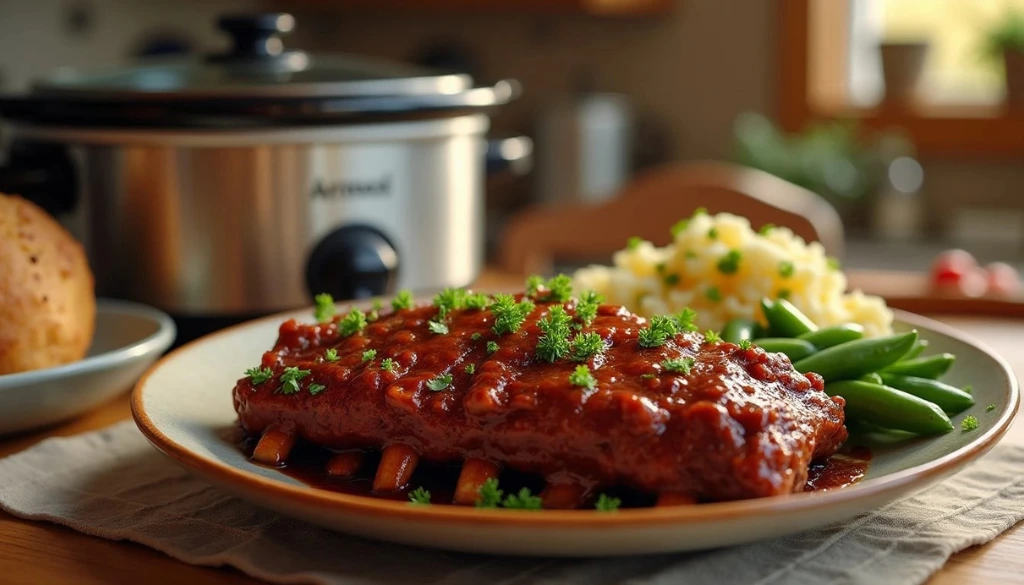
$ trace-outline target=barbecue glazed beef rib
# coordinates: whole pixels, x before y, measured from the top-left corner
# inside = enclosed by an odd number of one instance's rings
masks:
[[[588,325],[582,327],[574,298],[565,303],[537,301],[516,332],[496,334],[493,309],[458,308],[441,315],[435,306],[395,310],[359,328],[359,315],[348,315],[323,324],[283,323],[275,347],[263,356],[260,372],[237,382],[233,400],[241,425],[249,435],[262,437],[253,457],[264,462],[283,463],[296,439],[340,451],[325,472],[339,475],[352,474],[360,463],[359,449],[383,450],[374,485],[377,491],[402,490],[419,460],[464,462],[454,503],[472,504],[482,483],[505,468],[543,475],[549,484],[542,495],[545,507],[577,507],[602,488],[624,485],[660,495],[659,503],[732,500],[801,492],[812,460],[831,456],[846,438],[842,399],[826,396],[819,376],[796,373],[785,356],[705,338],[699,333],[679,331],[654,347],[644,347],[638,335],[652,324],[620,307],[601,305]],[[538,321],[560,306],[572,321],[572,338],[579,332],[596,332],[603,341],[605,351],[577,362],[570,351],[551,363],[538,356],[538,339],[544,334]],[[589,367],[592,380],[575,371],[581,365]]]

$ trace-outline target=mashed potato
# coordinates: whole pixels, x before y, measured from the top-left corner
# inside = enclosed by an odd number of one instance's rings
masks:
[[[676,225],[673,243],[663,248],[656,247],[649,242],[635,240],[614,255],[613,266],[591,266],[575,272],[574,281],[577,290],[591,289],[603,294],[608,303],[621,305],[644,316],[676,313],[687,307],[697,311],[697,325],[702,329],[720,330],[731,318],[746,318],[765,322],[759,306],[762,298],[786,298],[820,326],[854,322],[863,325],[868,336],[875,336],[890,333],[893,316],[882,299],[856,291],[846,294],[847,279],[817,242],[808,244],[786,228],[772,228],[760,234],[751,229],[748,219],[729,214],[710,215],[699,212],[690,219]]]

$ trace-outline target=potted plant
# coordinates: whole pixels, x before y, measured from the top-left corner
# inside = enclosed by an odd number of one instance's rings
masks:
[[[988,30],[984,37],[983,51],[992,60],[1001,60],[1005,69],[1005,74],[1008,106],[1014,109],[1024,109],[1024,13],[1016,12],[1011,12]]]
[[[907,107],[913,103],[923,72],[930,46],[928,41],[890,42],[881,43],[880,50],[885,90],[885,103],[892,106]]]

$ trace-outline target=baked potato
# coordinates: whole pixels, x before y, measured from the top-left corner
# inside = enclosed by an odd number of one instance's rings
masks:
[[[50,367],[79,360],[87,353],[94,333],[96,306],[93,277],[83,247],[56,221],[39,207],[19,197],[0,194],[0,375]]]

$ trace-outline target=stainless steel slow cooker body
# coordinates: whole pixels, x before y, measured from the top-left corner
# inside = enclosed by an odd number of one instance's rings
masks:
[[[30,96],[0,98],[0,115],[10,123],[14,140],[6,171],[0,168],[0,187],[53,199],[54,193],[74,192],[51,206],[53,212],[66,212],[67,223],[86,245],[101,295],[142,301],[185,316],[252,315],[306,305],[317,292],[329,292],[337,298],[360,298],[408,288],[421,291],[469,284],[479,271],[483,250],[483,191],[489,114],[516,96],[513,81],[477,88],[468,76],[348,56],[316,56],[284,49],[278,35],[291,30],[295,21],[286,13],[222,18],[219,25],[233,36],[230,52],[184,61],[158,61],[107,71],[62,71],[39,82]],[[47,179],[34,188],[31,181],[38,176]]]

